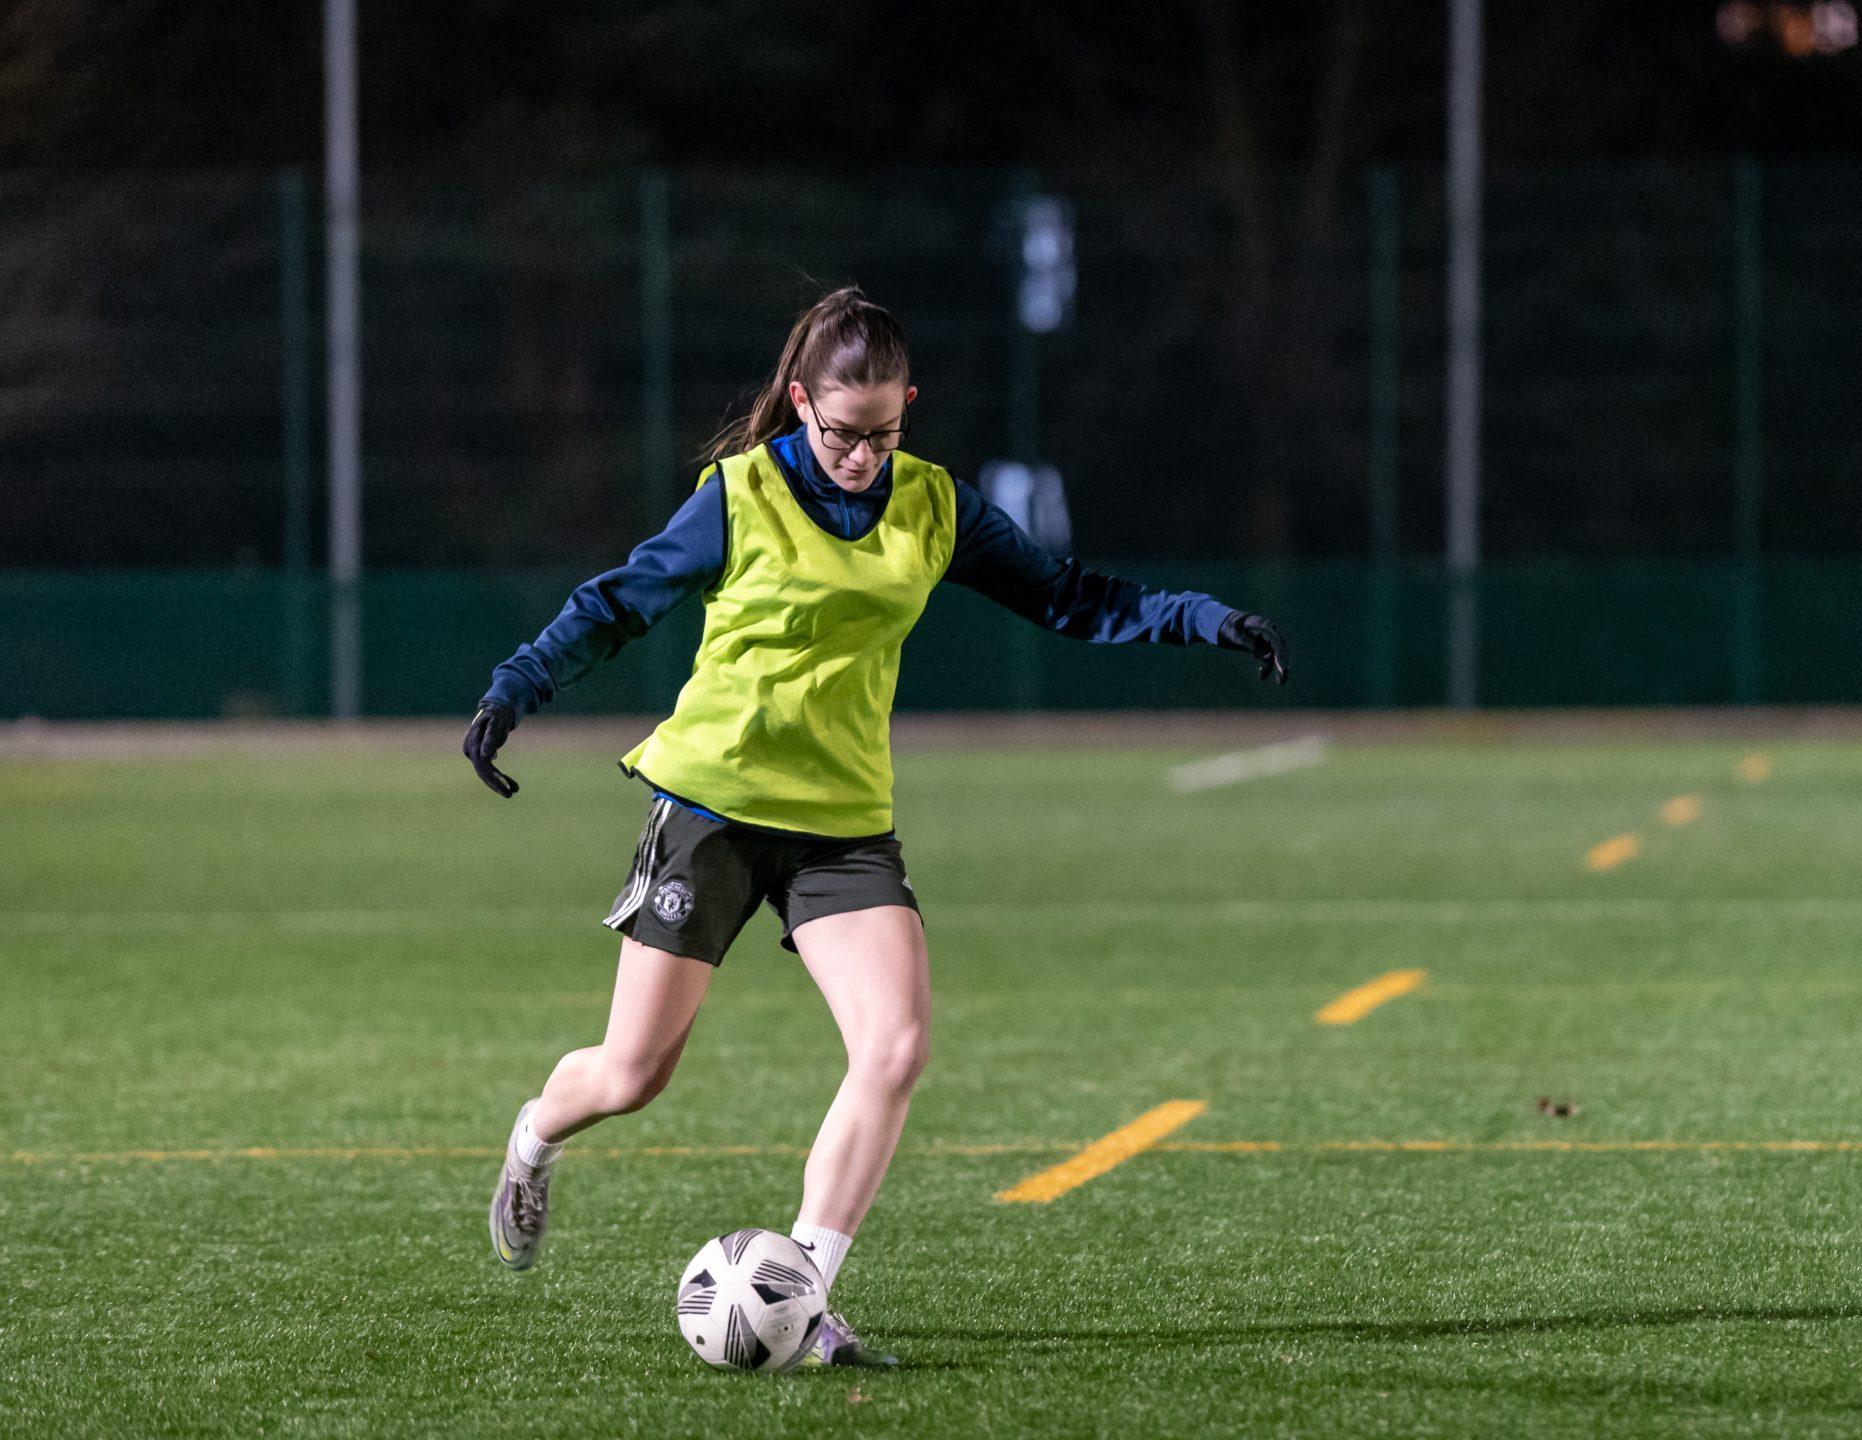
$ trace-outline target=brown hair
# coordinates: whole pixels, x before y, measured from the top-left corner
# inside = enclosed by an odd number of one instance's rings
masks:
[[[795,320],[770,381],[762,387],[749,413],[729,423],[714,436],[703,458],[708,461],[750,450],[791,428],[798,420],[788,392],[791,381],[799,380],[813,395],[829,389],[897,382],[909,384],[909,361],[903,329],[889,312],[869,301],[859,287],[849,285],[822,296]]]

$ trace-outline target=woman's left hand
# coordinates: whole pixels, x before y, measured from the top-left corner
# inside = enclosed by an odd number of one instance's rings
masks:
[[[1249,650],[1262,665],[1259,678],[1265,682],[1271,678],[1276,685],[1284,685],[1288,677],[1286,659],[1287,649],[1285,640],[1274,623],[1263,616],[1233,610],[1222,623],[1218,636],[1218,644],[1225,648]]]

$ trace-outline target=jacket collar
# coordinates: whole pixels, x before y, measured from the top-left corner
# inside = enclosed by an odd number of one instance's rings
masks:
[[[850,501],[878,501],[889,493],[893,460],[888,455],[871,485],[857,495],[842,490],[821,468],[808,441],[805,425],[800,425],[771,442],[771,448],[805,493],[824,504],[844,498]]]

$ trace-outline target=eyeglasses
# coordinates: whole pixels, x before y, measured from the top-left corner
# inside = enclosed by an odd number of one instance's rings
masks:
[[[900,414],[898,427],[863,432],[846,427],[828,425],[821,420],[819,410],[804,386],[804,394],[815,414],[817,427],[821,433],[824,447],[837,452],[849,452],[864,440],[875,454],[887,454],[899,448],[909,428],[909,406]]]

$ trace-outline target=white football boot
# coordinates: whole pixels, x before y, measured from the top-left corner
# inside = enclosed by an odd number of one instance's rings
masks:
[[[535,1263],[546,1229],[551,1166],[530,1167],[517,1158],[516,1141],[524,1121],[536,1102],[532,1100],[521,1107],[512,1130],[499,1182],[490,1205],[489,1228],[495,1252],[503,1264],[515,1271],[527,1270]]]
[[[802,1366],[828,1365],[879,1368],[899,1365],[898,1357],[862,1342],[838,1311],[830,1310],[824,1316],[813,1344],[798,1364]]]

